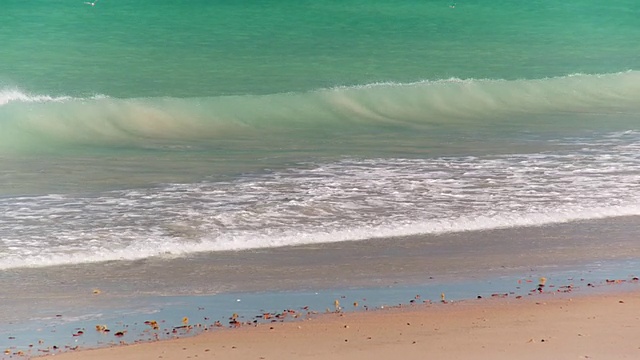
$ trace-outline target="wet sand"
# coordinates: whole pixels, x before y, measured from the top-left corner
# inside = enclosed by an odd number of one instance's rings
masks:
[[[245,326],[237,329],[206,332],[194,337],[99,349],[78,351],[55,355],[56,359],[201,359],[389,359],[400,356],[404,359],[617,359],[635,359],[640,357],[640,292],[636,284],[624,291],[615,288],[600,294],[552,294],[524,297],[489,298],[448,303],[416,304],[370,311],[326,314],[302,321]]]
[[[210,325],[218,319],[227,327],[226,319],[235,311],[249,321],[262,310],[279,311],[289,307],[299,312],[304,306],[321,313],[342,295],[347,305],[356,300],[372,309],[389,304],[406,304],[416,293],[433,302],[439,302],[441,291],[456,302],[450,308],[459,310],[462,303],[484,304],[485,300],[475,300],[477,294],[487,298],[494,292],[509,293],[506,300],[493,299],[486,304],[499,303],[507,315],[530,300],[531,283],[518,283],[544,276],[549,279],[547,291],[554,292],[573,282],[576,297],[591,296],[600,291],[587,285],[592,284],[611,292],[604,279],[631,279],[638,276],[640,253],[638,218],[634,216],[534,227],[445,234],[230,252],[195,254],[186,258],[153,258],[131,262],[124,261],[45,268],[12,269],[3,272],[0,281],[0,334],[5,340],[2,350],[8,349],[10,354],[0,354],[0,359],[17,358],[14,354],[23,351],[26,356],[65,352],[76,347],[85,355],[89,348],[114,346],[120,342],[153,341],[144,320],[164,320],[169,332],[160,333],[161,342],[151,342],[145,353],[158,346],[169,352],[175,338],[200,332],[172,334],[172,327],[179,326],[184,316]],[[231,356],[254,343],[255,334],[265,331],[264,324],[256,329],[245,327],[228,332],[215,327],[215,336],[208,340],[221,346],[204,348],[185,356],[202,357],[229,350]],[[306,348],[279,351],[281,345],[292,346],[288,338],[304,344],[324,335],[314,333],[305,338],[296,332],[318,322],[330,321],[331,315],[297,324],[272,326],[292,331],[281,338],[266,337],[259,349],[267,350],[266,358],[278,358]],[[446,351],[458,351],[440,344],[440,333],[421,332],[414,345],[429,344],[429,351],[441,347]],[[393,344],[403,344],[404,338],[395,339],[393,333],[382,334],[361,345],[385,349]],[[545,318],[537,314],[531,323],[520,321],[524,329],[535,329],[538,320],[553,330],[568,319]],[[434,305],[412,315],[419,319],[442,316],[440,308]],[[362,333],[390,327],[377,320],[363,320]],[[461,332],[474,333],[480,330],[470,324],[453,323]],[[101,335],[93,329],[98,324],[107,324],[114,332]],[[235,336],[239,336],[235,350],[223,348]],[[334,349],[331,337],[316,350]],[[348,312],[342,316],[369,319],[370,315]],[[124,338],[115,337],[113,333],[128,328]],[[120,350],[110,349],[96,351],[130,351],[131,345]],[[493,336],[504,337],[512,333],[503,334],[494,329]],[[205,334],[192,339],[197,342],[210,336]],[[84,330],[83,336],[72,336],[78,329]],[[239,335],[251,331],[255,332],[246,339]],[[178,356],[153,353],[166,359]],[[319,352],[318,358],[327,358],[329,353]],[[547,294],[534,294],[535,302]],[[393,347],[389,351],[412,351]],[[592,323],[574,325],[580,329]],[[343,344],[351,352],[360,351]],[[497,319],[508,320],[497,312]],[[619,333],[624,335],[627,328],[620,328]],[[252,358],[246,354],[237,358]]]

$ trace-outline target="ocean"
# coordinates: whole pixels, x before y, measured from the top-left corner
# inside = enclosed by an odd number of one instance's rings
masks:
[[[271,1],[98,1],[94,6],[78,1],[3,1],[0,25],[0,269],[140,259],[227,250],[238,250],[378,238],[517,227],[640,214],[640,46],[640,6],[637,2],[477,1]]]
[[[594,229],[625,221],[611,254],[640,257],[632,239],[640,210],[640,7],[639,1],[482,1],[388,0],[346,1],[100,0],[92,5],[78,0],[3,0],[0,10],[0,275],[5,301],[16,300],[16,288],[30,294],[82,284],[82,292],[108,278],[113,289],[168,289],[168,293],[213,292],[226,290],[207,283],[205,268],[221,282],[232,277],[235,290],[313,286],[297,277],[320,280],[302,269],[307,264],[323,275],[322,269],[357,262],[362,265],[340,276],[364,276],[366,254],[376,250],[379,271],[372,281],[383,281],[379,274],[403,274],[402,261],[422,247],[447,242],[447,251],[426,254],[435,262],[438,254],[451,260],[482,247],[499,231],[512,231],[482,256],[517,255],[543,238],[549,241],[539,247],[578,249],[587,245],[575,239]],[[523,243],[518,234],[548,227],[559,229],[552,238],[537,232]],[[440,267],[443,273],[476,269],[467,262],[452,262],[459,267]],[[271,268],[271,281],[257,287],[249,283]],[[285,259],[297,265],[283,273],[273,270]],[[593,250],[585,259],[615,257]],[[597,250],[606,249],[607,233],[602,234]],[[330,244],[356,255],[346,257]],[[121,280],[136,273],[139,282]],[[504,263],[494,259],[488,267],[500,267]]]
[[[3,0],[0,6],[0,335],[2,348],[39,353],[31,344],[96,347],[108,340],[99,334],[71,338],[70,332],[100,324],[142,324],[152,314],[180,324],[182,316],[220,318],[234,312],[308,305],[321,310],[340,295],[370,299],[371,305],[399,301],[416,292],[438,302],[443,291],[452,299],[512,291],[517,281],[545,276],[558,285],[573,278],[584,282],[636,276],[640,258],[640,44],[640,3],[636,1],[490,1],[380,0],[357,1],[97,0]]]

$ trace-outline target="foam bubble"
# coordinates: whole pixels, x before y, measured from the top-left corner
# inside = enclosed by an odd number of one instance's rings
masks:
[[[0,106],[8,104],[12,102],[23,102],[27,103],[32,102],[57,102],[64,101],[72,99],[72,97],[66,96],[62,96],[36,95],[30,94],[17,89],[0,89]]]
[[[0,268],[50,265],[125,259],[130,260],[154,256],[183,256],[194,252],[232,250],[340,241],[354,241],[372,238],[468,231],[525,226],[640,214],[640,185],[636,179],[640,168],[640,132],[624,131],[593,138],[564,139],[565,151],[489,156],[469,156],[410,159],[401,158],[351,159],[315,164],[300,164],[290,168],[255,174],[245,174],[235,180],[163,185],[151,188],[105,192],[93,195],[68,194],[0,199],[0,233],[4,246],[0,251]]]

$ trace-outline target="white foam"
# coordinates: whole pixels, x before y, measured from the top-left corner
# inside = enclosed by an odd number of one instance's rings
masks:
[[[243,234],[208,237],[192,243],[153,236],[139,239],[125,248],[117,249],[109,249],[98,247],[66,253],[59,251],[55,253],[37,255],[28,253],[0,260],[0,269],[23,267],[38,267],[119,260],[134,260],[157,256],[164,257],[182,256],[199,252],[237,250],[347,241],[356,241],[377,238],[387,238],[425,234],[436,234],[529,226],[537,226],[583,220],[623,216],[640,215],[640,205],[607,207],[577,210],[566,208],[540,213],[469,217],[435,221],[411,222],[403,224],[385,225],[306,233],[287,231],[268,233],[257,231]]]
[[[163,187],[107,192],[95,197],[76,195],[57,195],[0,199],[0,237],[5,248],[0,248],[0,268],[78,263],[141,258],[152,256],[180,256],[194,252],[232,250],[401,236],[528,226],[620,216],[640,215],[640,185],[637,180],[640,172],[640,132],[626,131],[606,135],[596,139],[566,139],[566,146],[579,145],[581,150],[482,157],[454,157],[427,159],[347,159],[333,163],[307,164],[264,174],[246,175],[234,181],[187,184],[170,184]]]
[[[63,96],[55,97],[47,95],[35,95],[23,92],[17,89],[0,89],[0,106],[2,106],[12,102],[40,102],[63,101],[68,100],[73,98],[67,96]]]
[[[0,106],[6,105],[13,102],[32,103],[57,102],[63,102],[71,100],[97,100],[110,98],[108,96],[101,94],[96,94],[92,96],[84,98],[77,98],[70,96],[58,96],[34,94],[30,93],[14,88],[5,88],[0,90]]]

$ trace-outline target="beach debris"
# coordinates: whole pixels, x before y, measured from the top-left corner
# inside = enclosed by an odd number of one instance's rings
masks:
[[[106,325],[96,325],[95,327],[96,331],[101,332],[108,332],[110,331]]]
[[[229,317],[229,321],[228,324],[232,327],[237,328],[243,325],[243,323],[242,322],[237,319],[239,319],[239,315],[237,313],[233,313],[231,317]],[[248,325],[251,325],[251,322],[247,322]],[[273,323],[276,320],[272,320]]]
[[[620,279],[616,279],[612,280],[608,279],[607,278],[606,283],[613,284],[620,284],[626,282],[626,280]]]
[[[566,293],[571,292],[573,289],[573,285],[569,284],[571,285],[567,285],[561,286],[557,289],[557,292],[561,292]]]
[[[234,313],[229,319],[229,325],[230,325],[237,328],[238,327],[239,327],[243,324],[237,320],[238,318],[238,314]]]
[[[536,290],[541,293],[542,293],[544,288],[547,281],[548,280],[544,277],[540,277],[538,282],[538,286]]]
[[[152,329],[157,330],[159,329],[159,327],[158,323],[154,320],[149,320],[151,321],[146,321],[143,323],[151,327]]]

